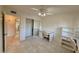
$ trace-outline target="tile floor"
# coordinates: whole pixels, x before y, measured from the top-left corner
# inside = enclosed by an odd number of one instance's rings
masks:
[[[57,43],[54,39],[52,42],[48,42],[46,39],[42,39],[36,36],[34,37],[30,37],[26,38],[26,40],[20,42],[20,44],[16,46],[15,45],[10,47],[10,48],[13,47],[14,47],[14,50],[8,50],[5,52],[9,52],[12,53],[10,52],[21,53],[71,53],[71,51],[69,51],[63,48],[58,44]]]

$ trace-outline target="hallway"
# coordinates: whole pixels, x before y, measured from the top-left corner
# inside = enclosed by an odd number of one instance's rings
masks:
[[[48,42],[48,41],[44,39],[40,39],[39,37],[29,37],[24,41],[20,42],[20,45],[16,46],[14,46],[14,50],[10,50],[6,52],[10,52],[21,53],[49,53],[47,52],[52,53],[52,52],[55,53],[61,53],[59,52],[64,53],[71,53],[71,51],[69,51],[63,48],[56,43],[55,40],[52,42]]]

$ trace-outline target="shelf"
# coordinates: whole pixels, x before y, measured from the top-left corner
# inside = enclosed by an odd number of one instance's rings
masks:
[[[63,39],[61,40],[69,43],[71,43],[70,40],[67,40]]]
[[[64,45],[62,45],[62,47],[67,49],[71,51],[74,51],[74,48],[69,47]]]
[[[61,42],[68,45],[71,45],[72,46],[71,42],[63,41]]]

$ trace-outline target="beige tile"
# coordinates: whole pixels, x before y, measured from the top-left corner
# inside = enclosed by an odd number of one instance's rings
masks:
[[[41,38],[34,36],[36,37],[30,37],[25,39],[27,40],[20,42],[20,45],[16,46],[15,49],[11,50],[13,51],[7,51],[10,52],[23,53],[70,53],[72,52],[65,49],[58,45],[56,41],[54,39],[52,42],[48,42],[46,39],[39,39]]]

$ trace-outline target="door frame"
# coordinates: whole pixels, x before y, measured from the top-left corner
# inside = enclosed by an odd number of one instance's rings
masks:
[[[34,33],[34,19],[32,19],[32,37]]]
[[[3,12],[1,13],[2,15],[2,52],[5,53],[6,51],[6,45],[5,34],[6,36],[5,31],[5,15],[7,15]],[[19,37],[20,35],[20,30],[19,32]],[[8,14],[11,15],[13,14]],[[15,16],[17,15],[12,15]]]
[[[5,52],[5,27],[4,20],[5,22],[4,18],[5,16],[3,12],[2,13],[2,41],[3,45],[2,43],[3,47],[2,45],[3,50],[2,48],[4,54]]]

